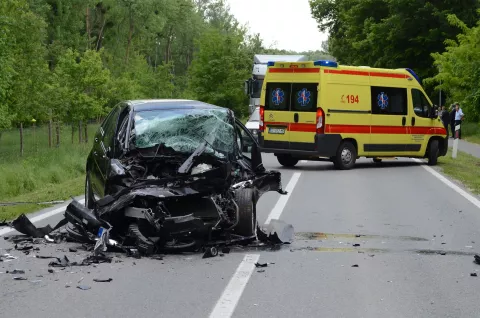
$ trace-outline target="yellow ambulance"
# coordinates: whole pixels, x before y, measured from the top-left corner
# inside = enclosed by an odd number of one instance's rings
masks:
[[[381,162],[382,158],[393,157],[428,158],[429,165],[436,165],[438,157],[446,154],[448,147],[447,132],[439,118],[435,115],[435,111],[430,100],[423,90],[418,77],[411,69],[384,69],[365,67],[344,66],[332,61],[321,60],[306,62],[270,62],[263,85],[260,102],[260,127],[259,142],[262,152],[275,154],[280,164],[287,167],[295,166],[301,160],[332,161],[337,169],[351,169],[359,157],[373,158],[374,162]]]

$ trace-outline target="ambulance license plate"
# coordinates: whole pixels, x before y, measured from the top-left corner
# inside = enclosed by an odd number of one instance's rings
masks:
[[[285,130],[286,130],[285,128],[273,127],[269,127],[269,131],[268,129],[269,134],[285,134]]]

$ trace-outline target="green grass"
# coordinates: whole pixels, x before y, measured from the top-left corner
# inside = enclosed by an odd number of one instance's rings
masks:
[[[46,184],[44,188],[4,200],[6,202],[47,202],[53,200],[68,200],[72,196],[77,196],[84,193],[84,185],[85,179],[83,175],[58,184]],[[29,213],[50,206],[48,205],[26,204],[11,206],[0,206],[0,221],[5,219],[10,220],[23,213]]]
[[[442,169],[445,174],[461,182],[474,193],[480,194],[480,159],[460,151],[458,152],[456,160],[452,158],[451,148],[445,157],[440,157],[438,163],[438,164]]]
[[[470,142],[480,144],[480,123],[464,123],[466,124],[462,124],[462,138],[467,141]]]
[[[58,148],[48,148],[48,131],[47,127],[37,128],[34,135],[32,129],[25,129],[25,148],[24,155],[20,157],[19,136],[18,130],[4,131],[0,139],[0,202],[13,202],[26,201],[31,202],[63,200],[76,195],[83,193],[86,157],[91,149],[92,142],[78,144],[78,135],[74,135],[74,143],[71,142],[71,129],[64,127],[61,132],[61,142]],[[0,219],[6,218],[10,219],[22,213],[34,212],[42,207],[37,205],[20,205],[18,206],[0,207]],[[92,124],[89,128],[89,141],[93,140],[94,134],[98,126]]]

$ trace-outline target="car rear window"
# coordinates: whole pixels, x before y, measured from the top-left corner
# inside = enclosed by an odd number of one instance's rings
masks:
[[[293,91],[291,105],[292,105],[291,110],[299,112],[316,112],[317,104],[318,84],[313,83],[293,83],[292,86],[292,93]]]
[[[318,83],[268,83],[267,85],[265,101],[265,110],[278,111],[314,112],[316,111],[318,95]]]
[[[291,83],[268,83],[267,86],[265,101],[265,110],[272,110],[289,111],[290,101]]]

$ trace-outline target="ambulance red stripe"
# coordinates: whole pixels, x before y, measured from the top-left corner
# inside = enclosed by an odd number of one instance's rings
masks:
[[[393,126],[381,126],[359,125],[343,125],[327,124],[324,132],[333,134],[335,133],[340,134],[344,134],[348,133],[353,134],[408,134],[431,135],[437,134],[442,135],[446,135],[446,131],[444,128],[436,127],[415,127]],[[300,123],[270,122],[266,122],[265,126],[279,126],[287,128],[288,131],[295,132],[316,132],[316,124]]]
[[[393,78],[406,79],[410,77],[409,75],[403,74],[388,73],[380,72],[366,72],[362,71],[346,70],[324,69],[324,73],[329,74],[347,75],[368,76],[378,77]]]
[[[317,68],[269,68],[269,72],[272,73],[319,73],[321,69]]]

